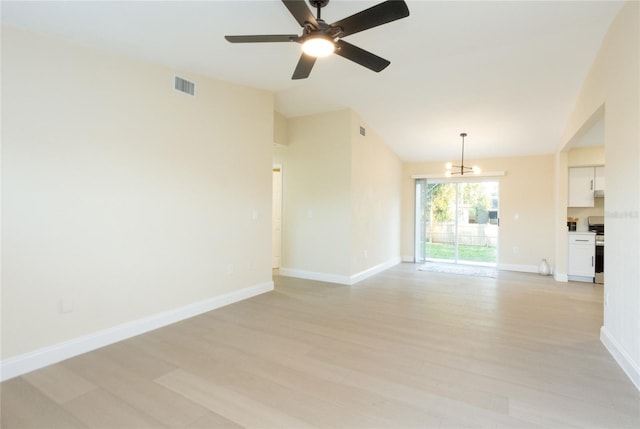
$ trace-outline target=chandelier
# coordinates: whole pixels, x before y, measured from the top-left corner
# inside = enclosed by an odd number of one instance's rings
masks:
[[[462,156],[460,165],[454,165],[450,162],[446,162],[446,169],[445,176],[450,177],[453,175],[462,175],[471,173],[475,174],[479,174],[481,171],[478,166],[469,167],[464,165],[464,140],[468,133],[461,133],[460,135],[462,138]]]

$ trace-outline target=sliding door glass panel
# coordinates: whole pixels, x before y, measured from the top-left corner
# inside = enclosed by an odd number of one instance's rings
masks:
[[[415,258],[417,262],[430,261],[495,265],[497,261],[498,205],[498,182],[431,182],[420,178],[416,183],[416,245]]]
[[[458,183],[457,234],[457,261],[463,263],[472,263],[493,264],[497,263],[497,234],[498,230],[497,219],[497,182],[478,182],[474,183]]]
[[[428,215],[429,221],[426,228],[428,233],[425,251],[425,260],[431,260],[452,262],[456,260],[456,183],[428,183],[429,209]]]

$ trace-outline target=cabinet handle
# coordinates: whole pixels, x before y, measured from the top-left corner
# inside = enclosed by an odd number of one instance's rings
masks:
[[[591,260],[592,258],[592,268],[594,265],[594,258],[592,255]]]
[[[590,183],[590,190],[593,190],[594,188],[594,180],[592,179]]]
[[[590,240],[586,239],[577,239],[574,241],[579,242],[587,242]]]

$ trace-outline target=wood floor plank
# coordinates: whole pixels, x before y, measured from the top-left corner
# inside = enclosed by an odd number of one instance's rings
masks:
[[[3,382],[0,400],[0,428],[41,428],[80,429],[89,427],[82,422],[46,395],[20,377]]]
[[[101,389],[96,389],[66,403],[64,408],[89,427],[102,429],[125,428],[151,429],[166,428],[166,425],[146,414],[136,409],[124,401],[108,392]]]
[[[243,429],[243,426],[240,425],[213,412],[209,412],[194,422],[188,425],[185,429],[213,429],[211,428],[220,429]]]
[[[182,370],[178,369],[157,379],[156,382],[180,394],[218,414],[245,427],[256,428],[293,427],[300,428],[313,427],[312,425],[289,416],[260,402],[255,401],[232,390],[225,388]]]
[[[175,367],[170,364],[164,363],[160,365],[155,362],[155,367],[141,372],[139,366],[144,362],[149,362],[147,358],[142,358],[135,348],[127,346],[125,354],[122,350],[116,351],[115,356],[113,349],[105,352],[75,358],[63,363],[68,370],[81,375],[85,379],[91,380],[93,385],[98,386],[137,410],[161,422],[168,427],[184,427],[202,417],[207,413],[206,409],[163,387],[146,378],[151,374],[160,375],[159,368],[163,368],[168,372]],[[129,354],[132,359],[126,360]],[[131,362],[130,367],[127,362]]]
[[[314,424],[324,427],[404,427],[430,427],[438,424],[439,418],[432,415],[424,408],[372,389],[369,385],[362,386],[346,383],[342,380],[327,376],[312,365],[303,367],[292,364],[307,361],[306,357],[281,355],[277,361],[267,358],[256,359],[251,365],[233,369],[234,374],[245,373],[244,377],[224,377],[229,368],[218,368],[218,373],[209,368],[195,370],[198,376],[232,388],[255,400],[264,402],[275,408],[286,407],[286,412],[303,420],[311,418]]]
[[[52,365],[25,375],[23,379],[38,389],[44,394],[57,403],[62,404],[98,387],[84,378],[69,370],[62,365]]]

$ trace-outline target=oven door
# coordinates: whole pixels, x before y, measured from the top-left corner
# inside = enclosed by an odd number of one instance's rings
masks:
[[[599,242],[601,243],[596,242],[595,253],[596,253],[595,264],[595,283],[604,284],[604,242]]]

